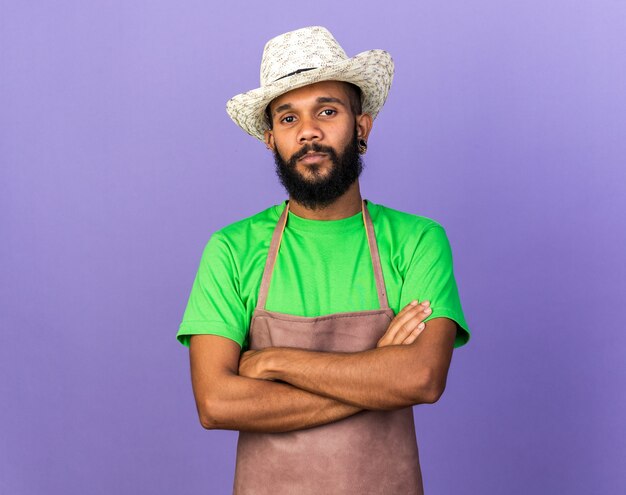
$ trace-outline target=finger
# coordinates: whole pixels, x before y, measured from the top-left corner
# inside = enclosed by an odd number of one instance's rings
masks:
[[[420,311],[424,309],[420,303],[415,302],[408,305],[400,312],[395,316],[388,329],[388,333],[391,335],[396,333],[399,328],[404,324],[409,321]]]
[[[403,345],[412,344],[417,338],[424,330],[426,325],[424,322],[421,322],[406,338],[402,343]]]
[[[377,343],[377,347],[402,342],[394,342],[398,332],[401,328],[403,324],[405,324],[412,319],[415,318],[419,311],[429,307],[430,301],[424,301],[420,303],[416,300],[415,300],[408,304],[395,316],[385,333]],[[423,319],[428,315],[424,315],[419,320]]]
[[[412,319],[419,313],[430,309],[430,301],[422,301],[421,303],[417,303],[414,305],[411,303],[393,319],[395,323],[401,325]]]
[[[423,312],[417,314],[413,319],[406,323],[399,329],[394,337],[393,342],[395,345],[403,344],[407,338],[409,338],[415,331],[419,331],[423,329],[425,324],[421,321],[424,319]]]
[[[416,325],[421,321],[417,316],[419,313],[419,308],[412,308],[400,318],[399,314],[392,322],[381,339],[381,345],[389,345],[400,344],[406,336],[413,328]]]
[[[405,329],[404,334],[400,343],[415,326],[429,315],[431,311],[429,306],[424,307],[424,304],[429,304],[427,301],[410,307],[405,312],[401,312],[395,317],[383,338],[392,342],[396,340],[397,335],[404,327]],[[409,324],[411,322],[416,323],[410,325],[410,328],[406,329],[405,325]],[[414,322],[415,318],[419,321]]]
[[[412,310],[413,310],[422,304],[417,300],[413,300],[402,308],[394,317],[394,320],[401,318],[405,315]]]
[[[428,306],[422,310],[416,313],[413,318],[403,324],[401,328],[397,330],[393,338],[393,344],[404,344],[407,338],[409,338],[414,332],[418,332],[415,338],[425,327],[424,320],[429,317],[432,311]]]
[[[398,312],[399,313],[395,316],[386,330],[384,335],[378,340],[377,347],[385,345],[390,345],[398,329],[398,323],[399,319],[406,315],[408,311],[415,310],[419,305],[419,301],[413,300]]]

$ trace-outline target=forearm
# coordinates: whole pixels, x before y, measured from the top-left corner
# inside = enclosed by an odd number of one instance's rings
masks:
[[[257,377],[287,382],[299,388],[366,409],[395,409],[415,404],[436,402],[443,392],[452,355],[456,324],[448,318],[435,318],[428,322],[426,328],[413,343],[406,345],[390,345],[353,353],[318,352],[291,348],[266,348],[257,358]]]
[[[425,402],[433,402],[428,387],[429,381],[428,370],[417,365],[418,360],[414,349],[409,346],[394,345],[353,353],[319,352],[288,348],[275,348],[267,349],[267,377],[273,380],[281,380],[301,389],[362,408],[384,410],[395,409]]]
[[[198,403],[198,408],[202,423],[205,428],[263,432],[282,432],[303,429],[336,421],[359,412],[362,408],[346,404],[340,401],[305,391],[287,384],[232,375],[220,379],[220,386]]]

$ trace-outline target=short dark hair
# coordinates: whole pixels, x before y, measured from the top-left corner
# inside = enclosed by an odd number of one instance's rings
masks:
[[[362,92],[359,86],[355,85],[355,84],[343,81],[339,81],[345,83],[348,93],[349,101],[351,110],[354,115],[360,115],[362,112]],[[270,130],[272,129],[273,121],[270,110],[271,101],[265,108],[265,120],[267,125]]]

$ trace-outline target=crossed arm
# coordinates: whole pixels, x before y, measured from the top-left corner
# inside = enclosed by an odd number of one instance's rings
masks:
[[[238,368],[240,375],[269,380],[281,380],[303,390],[364,409],[390,410],[421,403],[435,403],[444,391],[456,329],[456,323],[447,318],[436,318],[426,323],[426,329],[414,343],[406,345],[391,345],[354,353],[319,352],[292,348],[269,348],[259,351],[246,351]]]
[[[434,318],[425,323],[425,328],[413,343],[400,345],[388,345],[357,353],[328,353],[286,348],[269,348],[258,351],[249,351],[240,356],[240,346],[230,339],[213,335],[195,335],[191,338],[190,351],[192,383],[200,422],[206,429],[228,429],[244,431],[275,432],[299,430],[339,420],[365,409],[395,409],[415,404],[436,402],[443,392],[451,359],[457,323],[447,318]]]

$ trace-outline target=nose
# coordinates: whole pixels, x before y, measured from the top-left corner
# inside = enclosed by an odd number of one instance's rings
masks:
[[[302,145],[308,143],[321,140],[323,136],[321,129],[315,119],[308,117],[302,117],[300,123],[300,127],[299,131],[297,135],[298,142]]]

